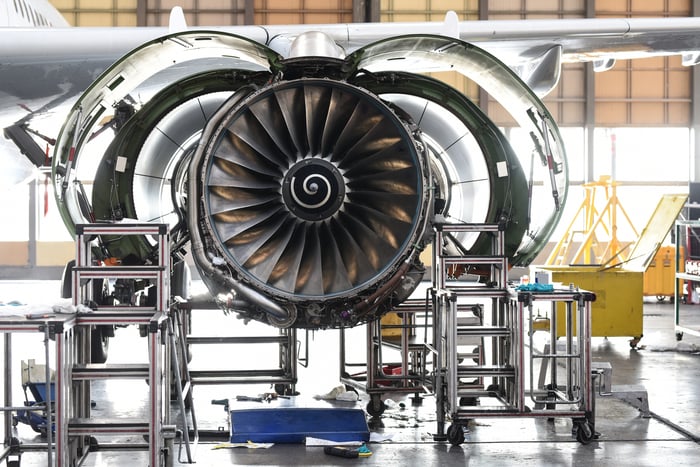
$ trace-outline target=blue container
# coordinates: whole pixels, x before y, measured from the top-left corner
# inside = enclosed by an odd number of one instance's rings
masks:
[[[367,442],[369,438],[369,430],[364,412],[360,409],[332,408],[310,408],[283,407],[279,408],[244,409],[231,411],[231,442],[236,443],[254,442],[267,443],[304,443],[306,437],[311,437],[340,442],[347,441],[362,441]]]
[[[47,420],[48,418],[45,405],[47,401],[47,387],[46,383],[37,383],[31,382],[24,385],[25,393],[28,388],[35,400],[33,401],[25,401],[25,406],[32,407],[39,405],[42,407],[42,410],[18,410],[16,416],[12,419],[18,423],[20,422],[31,426],[34,431],[45,436],[47,432]],[[53,405],[55,399],[55,382],[49,383],[50,399]],[[51,425],[52,432],[55,432],[55,425],[53,422]]]
[[[27,386],[32,394],[36,402],[45,402],[49,399],[47,399],[46,383],[28,383]],[[55,383],[51,381],[50,386],[50,392],[51,402],[55,401]]]

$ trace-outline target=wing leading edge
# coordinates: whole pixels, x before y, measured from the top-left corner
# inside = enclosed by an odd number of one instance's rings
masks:
[[[454,12],[449,12],[444,22],[386,23],[362,23],[298,25],[238,26],[211,27],[207,29],[239,35],[265,45],[284,56],[288,53],[291,42],[304,32],[319,31],[329,36],[348,53],[366,45],[389,37],[410,34],[436,34],[452,36],[476,45],[492,54],[511,67],[540,56],[546,51],[556,46],[561,47],[562,63],[602,60],[607,58],[630,59],[656,55],[682,55],[700,51],[700,17],[666,18],[617,18],[457,21]],[[135,47],[168,33],[168,27],[123,27],[105,28],[82,27],[46,29],[20,28],[0,28],[0,55],[3,65],[49,62],[59,62],[86,59],[114,60]]]
[[[539,96],[545,96],[558,82],[562,63],[593,62],[596,70],[603,71],[611,67],[616,60],[665,55],[681,55],[683,65],[696,65],[700,59],[700,18],[584,19],[459,21],[455,12],[449,12],[443,22],[393,23],[359,23],[312,25],[227,26],[210,29],[237,35],[266,46],[284,58],[289,57],[294,39],[310,31],[322,32],[347,54],[376,41],[407,34],[433,34],[455,37],[478,46],[495,56],[511,68]],[[32,124],[34,130],[51,137],[57,136],[58,128],[48,124],[38,127],[37,119],[62,121],[72,102],[103,72],[120,57],[143,44],[168,34],[168,27],[80,28],[0,28],[0,115],[0,128]],[[187,26],[181,21],[175,26],[178,30]],[[3,143],[3,153],[7,152],[7,145]]]

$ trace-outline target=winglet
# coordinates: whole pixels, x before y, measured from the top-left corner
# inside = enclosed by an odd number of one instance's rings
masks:
[[[595,72],[602,72],[607,71],[613,68],[616,63],[616,59],[611,57],[603,57],[605,58],[598,59],[593,61],[593,67]]]
[[[459,39],[459,19],[457,13],[452,10],[448,10],[445,15],[444,24],[443,35],[446,36]]]
[[[700,63],[700,53],[698,52],[688,52],[682,54],[682,65],[685,66],[694,66]]]
[[[171,9],[169,20],[169,33],[175,33],[183,31],[187,29],[187,25],[183,10],[180,6],[176,6]]]

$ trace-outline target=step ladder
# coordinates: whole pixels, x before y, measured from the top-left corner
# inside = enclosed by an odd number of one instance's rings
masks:
[[[546,290],[536,287],[515,289],[507,286],[508,263],[504,247],[504,229],[499,225],[469,224],[436,224],[435,245],[444,245],[445,236],[457,232],[471,232],[490,237],[490,251],[481,255],[449,255],[441,248],[435,248],[433,264],[436,362],[435,372],[437,431],[434,439],[458,445],[465,441],[464,429],[471,419],[485,417],[570,417],[573,424],[572,435],[584,445],[597,437],[595,430],[595,410],[590,350],[591,304],[595,299],[595,294],[574,287]],[[550,340],[554,343],[560,335],[564,340],[564,352],[558,352],[555,347],[544,353],[535,352],[533,342],[535,316],[532,305],[536,302],[543,302],[551,308]],[[464,283],[448,276],[448,271],[454,271],[454,265],[460,265],[462,269],[479,271],[480,280]],[[534,366],[549,363],[551,371],[548,382],[535,385]],[[477,351],[472,353],[472,362],[463,350],[464,339],[476,339]],[[465,320],[465,308],[470,309],[477,319]],[[558,333],[556,323],[559,312],[564,330]],[[475,311],[474,301],[484,306],[481,314]],[[560,362],[564,369],[561,379],[556,372]],[[449,419],[453,424],[445,431],[445,422]],[[529,365],[529,382],[525,374]]]
[[[515,343],[519,338],[514,321],[516,317],[508,305],[510,296],[507,284],[508,260],[505,254],[504,226],[496,224],[448,224],[435,224],[435,236],[433,252],[433,271],[434,341],[436,349],[435,382],[438,427],[434,439],[443,441],[454,434],[445,432],[446,416],[450,417],[457,428],[468,420],[473,412],[503,414],[513,411],[517,400],[515,387],[519,377],[519,368],[516,364]],[[447,240],[456,238],[461,233],[488,236],[489,251],[485,254],[471,255],[450,255],[442,247]],[[469,273],[469,279],[462,280],[454,275],[455,270]],[[482,404],[486,398],[493,402],[489,405]]]
[[[56,337],[57,379],[60,383],[56,389],[56,457],[58,466],[73,466],[82,461],[95,446],[95,435],[102,435],[115,437],[125,435],[143,436],[145,442],[141,447],[148,450],[149,467],[164,466],[173,450],[171,446],[178,430],[170,422],[170,394],[171,370],[175,372],[175,378],[180,381],[182,347],[178,340],[169,309],[170,303],[170,258],[168,224],[78,224],[76,228],[76,261],[72,271],[72,302],[76,307],[90,303],[93,308],[90,312],[78,312],[74,319],[55,331]],[[148,382],[147,399],[147,417],[141,418],[97,419],[91,415],[90,384],[93,380],[140,379]],[[91,362],[91,328],[106,325],[121,326],[138,325],[147,336],[148,358],[147,363],[106,364]],[[135,235],[148,237],[155,242],[153,264],[134,266],[109,266],[100,264],[95,255],[103,236],[121,236]],[[95,305],[91,280],[129,279],[149,282],[156,290],[151,304],[129,304]],[[178,401],[182,410],[183,440],[187,448],[188,462],[192,462],[188,436],[190,424],[186,416],[182,389],[178,383]],[[99,449],[134,449],[133,442],[121,444],[115,441]],[[191,416],[197,430],[193,411]]]
[[[167,323],[167,336],[170,351],[166,356],[166,367],[170,367],[172,371],[171,375],[173,384],[167,383],[164,391],[167,396],[166,400],[172,400],[171,393],[173,386],[175,390],[175,399],[178,405],[182,430],[180,448],[177,459],[181,463],[194,463],[194,454],[193,449],[199,443],[199,430],[195,410],[192,380],[188,362],[188,349],[186,341],[186,329],[182,314],[174,303],[170,308],[170,318]],[[183,445],[186,452],[186,460],[182,456],[182,449]]]

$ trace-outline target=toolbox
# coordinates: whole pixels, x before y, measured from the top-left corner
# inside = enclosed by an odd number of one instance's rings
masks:
[[[367,442],[369,438],[369,430],[363,409],[338,408],[269,407],[264,408],[231,410],[230,415],[231,443],[255,442],[264,443],[304,443],[306,438],[310,437],[339,442],[352,441],[362,441]]]

